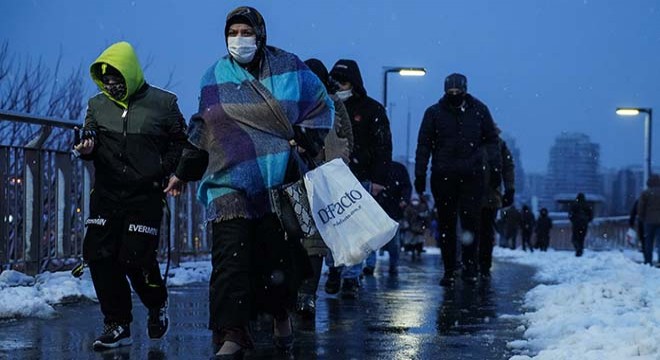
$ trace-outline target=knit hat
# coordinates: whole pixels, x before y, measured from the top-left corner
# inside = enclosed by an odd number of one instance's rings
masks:
[[[445,80],[444,87],[446,93],[449,89],[458,89],[467,94],[467,78],[463,75],[458,73],[454,73],[448,76],[447,76]]]

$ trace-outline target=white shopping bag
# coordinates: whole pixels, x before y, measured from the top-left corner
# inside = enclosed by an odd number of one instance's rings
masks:
[[[331,251],[336,265],[353,265],[361,262],[373,251],[377,250],[391,240],[397,231],[398,223],[390,218],[375,200],[355,177],[345,163],[340,159],[334,159],[305,174],[304,181],[314,221],[322,238]]]

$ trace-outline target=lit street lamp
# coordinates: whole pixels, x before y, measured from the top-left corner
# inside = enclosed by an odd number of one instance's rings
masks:
[[[644,161],[645,159],[644,170],[643,187],[646,188],[647,186],[647,182],[652,172],[651,167],[651,159],[652,135],[651,131],[652,127],[652,108],[617,108],[616,113],[621,116],[635,116],[640,114],[638,113],[646,113],[644,136],[645,144]]]
[[[426,75],[426,69],[422,67],[384,67],[383,84],[383,104],[389,119],[390,115],[388,110],[389,106],[387,102],[388,80],[388,74],[393,73],[397,73],[401,76],[417,76],[417,77]],[[409,156],[410,127],[410,118],[409,116],[407,121],[406,140],[406,168],[408,168]]]

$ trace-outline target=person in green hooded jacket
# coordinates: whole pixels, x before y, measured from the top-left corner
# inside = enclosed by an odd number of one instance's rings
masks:
[[[174,173],[183,149],[186,145],[185,123],[174,94],[149,85],[145,81],[142,70],[132,46],[124,41],[109,46],[90,67],[91,76],[101,92],[89,100],[82,139],[74,148],[82,159],[94,161],[95,179],[90,199],[90,216],[86,222],[87,231],[83,245],[83,257],[88,265],[104,319],[104,331],[93,343],[94,349],[99,350],[131,344],[130,324],[133,320],[131,312],[132,305],[130,284],[148,310],[148,336],[153,339],[162,338],[168,329],[167,304],[167,290],[157,262],[157,254],[167,179]]]

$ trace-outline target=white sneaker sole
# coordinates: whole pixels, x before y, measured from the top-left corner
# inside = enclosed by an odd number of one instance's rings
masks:
[[[113,343],[105,343],[98,341],[98,340],[93,343],[93,349],[96,350],[110,349],[119,347],[132,345],[132,338],[125,338]]]

